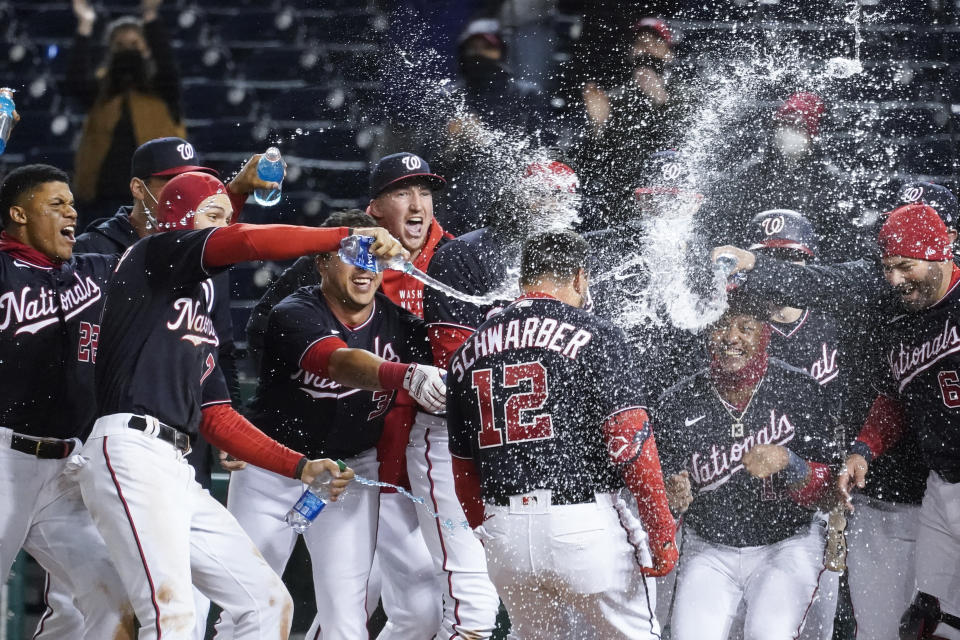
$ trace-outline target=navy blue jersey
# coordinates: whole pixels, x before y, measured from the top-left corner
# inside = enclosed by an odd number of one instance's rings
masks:
[[[844,377],[842,373],[839,349],[839,340],[837,328],[831,316],[815,310],[805,310],[796,322],[790,323],[769,322],[772,330],[769,351],[770,355],[806,372],[814,378],[828,393],[843,386]]]
[[[483,295],[498,292],[503,294],[502,299],[482,306],[458,300],[428,287],[424,290],[424,318],[428,325],[444,325],[471,330],[479,326],[493,313],[518,294],[518,285],[520,246],[518,240],[510,239],[491,228],[487,227],[463,235],[441,246],[431,259],[427,272],[431,276],[461,292],[476,295]]]
[[[3,285],[0,297],[0,376],[3,380],[4,392],[0,401],[0,426],[31,436],[66,438],[82,436],[94,417],[95,407],[93,376],[100,340],[100,317],[108,281],[117,260],[117,256],[78,255],[57,268],[37,266],[0,250],[0,275]]]
[[[552,298],[521,298],[485,322],[452,356],[447,379],[448,389],[447,415],[450,450],[454,456],[474,459],[479,468],[483,498],[488,501],[502,501],[508,496],[549,488],[562,503],[592,501],[594,492],[609,492],[624,486],[620,474],[609,460],[601,428],[608,416],[645,405],[639,386],[642,378],[633,368],[631,354],[619,329],[596,316]]]
[[[211,277],[223,269],[207,270],[202,261],[206,240],[215,229],[197,231],[170,231],[145,237],[131,246],[121,258],[109,286],[101,324],[100,352],[96,369],[96,386],[99,416],[125,412],[150,415],[193,436],[197,433],[203,406],[231,402],[218,361],[219,338],[211,317],[216,301],[215,289]]]
[[[772,358],[753,398],[744,413],[722,401],[706,370],[685,379],[666,392],[653,413],[659,453],[665,478],[687,469],[695,499],[684,516],[684,524],[708,541],[735,547],[768,545],[793,536],[810,525],[811,511],[800,506],[788,496],[786,484],[780,473],[763,480],[749,475],[742,464],[743,455],[756,444],[781,444],[806,460],[830,464],[836,462],[839,449],[834,441],[835,424],[820,385],[807,374]]]
[[[889,370],[885,391],[893,397],[898,398],[903,408],[907,428],[916,431],[924,459],[929,468],[955,476],[960,475],[960,355],[960,280],[953,283],[945,297],[935,305],[918,313],[907,313],[895,316],[887,323],[882,332],[884,345],[883,360]]]
[[[341,458],[350,457],[375,446],[383,430],[384,416],[394,400],[396,391],[371,391],[345,387],[336,382],[305,371],[300,366],[302,357],[315,344],[327,338],[340,338],[350,348],[367,350],[388,361],[429,363],[431,359],[424,321],[394,304],[383,294],[377,292],[371,317],[358,327],[348,327],[340,322],[329,308],[319,286],[300,289],[276,305],[269,316],[260,372],[260,383],[251,407],[251,421],[276,440],[312,458],[320,457]]]

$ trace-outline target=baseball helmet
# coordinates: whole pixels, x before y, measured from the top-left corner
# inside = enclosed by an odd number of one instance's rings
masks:
[[[756,214],[751,221],[747,239],[749,243],[748,250],[767,249],[792,249],[814,257],[816,252],[815,232],[812,223],[805,217],[796,211],[787,209],[772,209]]]
[[[524,170],[523,178],[525,187],[534,186],[546,191],[557,191],[569,193],[575,193],[579,187],[579,180],[577,174],[567,165],[558,161],[551,161],[547,162],[534,162],[527,165]]]
[[[194,228],[194,216],[208,198],[218,194],[229,195],[226,187],[219,179],[207,173],[187,172],[174,177],[163,187],[158,200],[160,204],[156,214],[159,230],[163,231]]]
[[[956,229],[960,218],[960,208],[956,197],[948,188],[938,184],[928,182],[918,181],[903,184],[898,194],[898,204],[904,204],[923,203],[933,208],[949,229]]]

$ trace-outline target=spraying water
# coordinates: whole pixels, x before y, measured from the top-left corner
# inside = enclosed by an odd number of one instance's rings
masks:
[[[392,488],[415,504],[427,511],[430,516],[438,520],[441,526],[450,531],[454,531],[458,529],[470,530],[470,524],[465,520],[457,522],[451,519],[442,517],[439,513],[432,511],[427,505],[425,498],[414,495],[407,490],[400,486],[384,482],[373,480],[356,474],[354,481],[362,485],[377,488]]]

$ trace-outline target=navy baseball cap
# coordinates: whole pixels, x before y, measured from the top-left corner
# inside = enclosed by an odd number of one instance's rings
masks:
[[[898,195],[898,202],[902,204],[923,203],[933,208],[949,229],[956,229],[960,216],[960,208],[956,197],[948,188],[934,183],[918,181],[904,184],[901,188]]]
[[[678,152],[674,150],[663,150],[649,154],[644,164],[640,178],[640,186],[634,190],[634,195],[638,200],[647,195],[689,195],[702,196],[690,188],[691,177],[684,157]]]
[[[204,172],[219,177],[219,173],[213,169],[199,165],[199,160],[193,145],[180,137],[165,137],[151,140],[138,147],[133,154],[131,169],[131,176],[143,179],[155,176],[159,177],[172,176],[191,171]]]
[[[815,234],[812,223],[805,217],[796,211],[787,209],[774,209],[760,212],[751,220],[748,234],[749,250],[766,249],[789,249],[798,251],[814,257],[816,249]]]
[[[427,182],[433,190],[441,190],[446,184],[445,178],[431,172],[429,164],[422,158],[416,154],[405,152],[400,152],[383,157],[374,166],[369,179],[370,197],[375,198],[386,189],[397,182],[411,178],[421,178]]]

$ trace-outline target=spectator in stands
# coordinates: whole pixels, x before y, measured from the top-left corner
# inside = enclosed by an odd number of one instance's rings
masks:
[[[855,212],[843,210],[841,203],[845,190],[838,171],[830,162],[821,143],[819,135],[828,108],[818,95],[808,92],[795,92],[777,108],[770,121],[765,146],[733,172],[729,183],[715,201],[721,202],[723,220],[720,226],[729,238],[738,238],[739,230],[747,226],[752,212],[781,208],[803,211],[809,218],[817,232],[821,260],[828,262],[847,260],[859,233],[851,224]]]
[[[619,86],[605,88],[592,79],[587,79],[581,94],[589,127],[576,151],[586,198],[600,208],[602,214],[613,214],[630,203],[635,180],[641,172],[644,161],[653,152],[675,146],[673,137],[680,114],[679,93],[668,87],[667,68],[673,59],[672,43],[673,35],[667,23],[661,19],[648,17],[638,21],[631,30],[632,46],[621,64],[631,71]]]
[[[94,214],[120,206],[129,198],[128,165],[131,155],[138,146],[154,138],[186,135],[180,108],[180,83],[172,49],[158,13],[162,0],[142,0],[142,19],[122,17],[107,25],[105,33],[107,54],[99,68],[93,64],[93,27],[97,16],[89,0],[73,0],[73,7],[79,23],[66,78],[65,92],[76,99],[88,111],[75,161],[74,190],[82,210]]]

